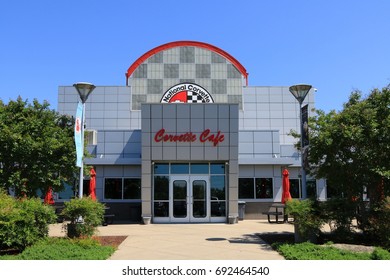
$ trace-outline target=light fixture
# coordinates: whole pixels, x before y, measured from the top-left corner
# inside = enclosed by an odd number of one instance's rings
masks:
[[[312,87],[311,85],[303,84],[297,84],[299,85],[294,85],[289,87],[289,90],[298,101],[300,105],[301,104],[302,104],[306,96]]]
[[[79,82],[72,85],[76,88],[82,102],[83,103],[85,103],[87,100],[90,94],[95,88],[96,86],[92,85],[94,84],[83,82]]]
[[[301,191],[302,191],[301,195],[302,199],[306,199],[307,197],[307,192],[306,175],[304,157],[304,149],[307,147],[304,147],[303,136],[303,132],[304,126],[303,128],[302,109],[302,104],[309,91],[310,91],[312,87],[311,85],[303,84],[298,84],[289,87],[289,90],[299,103],[300,121],[300,130],[301,138],[300,136],[301,152],[301,183],[302,181],[301,187]]]

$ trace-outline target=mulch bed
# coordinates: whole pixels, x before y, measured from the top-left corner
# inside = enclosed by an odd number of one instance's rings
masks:
[[[21,251],[17,249],[10,248],[8,249],[0,249],[0,256],[3,255],[16,255],[20,253]]]
[[[116,248],[129,236],[94,236],[93,239],[97,240],[103,246],[111,246],[115,248]]]

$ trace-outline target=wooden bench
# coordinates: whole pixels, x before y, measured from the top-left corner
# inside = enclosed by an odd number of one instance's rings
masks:
[[[112,224],[114,220],[115,215],[113,214],[104,214],[103,226],[107,226],[108,224]]]

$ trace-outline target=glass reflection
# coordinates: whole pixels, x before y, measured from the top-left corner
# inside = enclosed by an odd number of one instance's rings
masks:
[[[206,181],[202,180],[194,180],[193,183],[193,217],[198,218],[202,218],[206,217],[207,213],[207,209],[206,200],[207,196],[206,192],[207,190],[207,186]]]
[[[173,216],[176,218],[183,218],[187,217],[187,182],[184,180],[175,180],[173,183]]]
[[[181,163],[172,163],[171,166],[171,174],[189,174],[189,164]]]
[[[191,169],[191,174],[209,174],[209,164],[199,163],[192,163],[190,167]]]
[[[154,179],[154,199],[157,200],[168,200],[169,198],[169,177],[167,176],[155,176]]]
[[[169,217],[169,202],[154,202],[154,216],[157,217]]]
[[[169,174],[169,164],[167,163],[156,163],[154,166],[154,174]]]
[[[210,176],[210,192],[211,196],[216,198],[220,200],[224,200],[226,199],[225,184],[225,176]]]
[[[210,166],[210,173],[213,174],[225,174],[225,164],[223,163],[211,163]]]

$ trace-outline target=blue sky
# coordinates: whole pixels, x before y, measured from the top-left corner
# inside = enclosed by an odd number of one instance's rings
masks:
[[[48,0],[0,0],[0,99],[6,102],[19,96],[30,101],[36,98],[40,101],[48,100],[54,110],[57,106],[57,93],[59,85],[71,85],[76,82],[87,81],[99,86],[108,85],[125,86],[125,73],[130,65],[143,54],[156,46],[178,40],[191,40],[205,42],[221,48],[240,61],[249,73],[249,86],[287,86],[299,83],[309,83],[318,89],[316,96],[316,108],[328,111],[332,109],[340,110],[353,90],[358,89],[366,95],[375,87],[382,88],[390,83],[390,21],[388,16],[390,1],[384,0],[361,1],[357,0],[267,0],[163,0],[144,0],[140,1],[122,0],[99,1],[75,0],[58,1]]]

